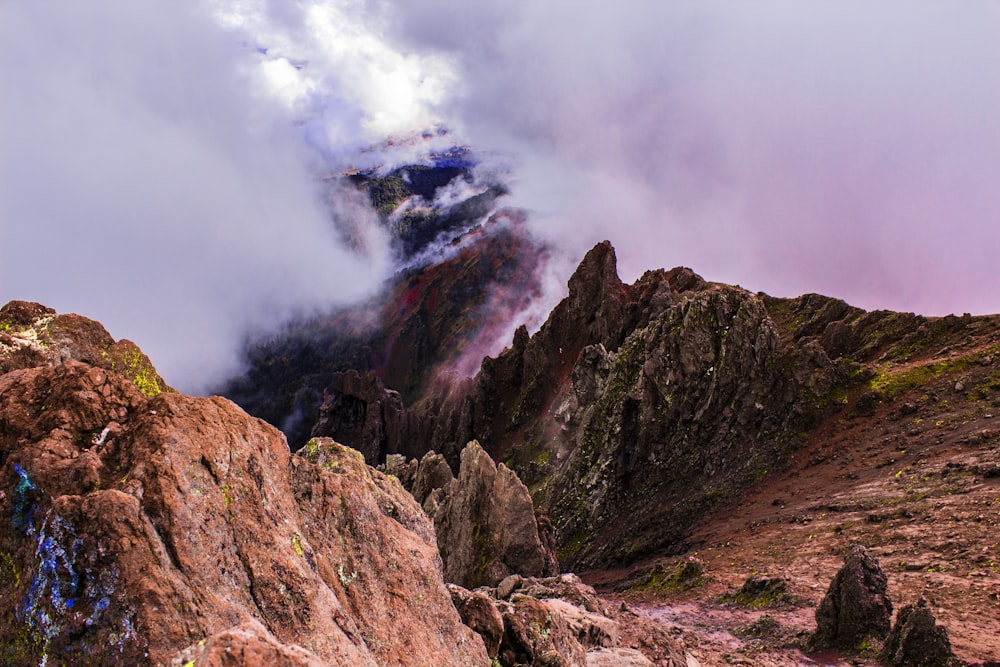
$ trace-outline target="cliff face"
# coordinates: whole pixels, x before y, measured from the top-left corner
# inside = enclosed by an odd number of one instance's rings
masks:
[[[456,241],[442,261],[406,271],[392,278],[378,298],[324,318],[296,324],[272,340],[257,342],[247,353],[247,373],[226,383],[219,391],[252,413],[283,429],[294,449],[300,447],[313,434],[334,435],[344,443],[366,452],[370,464],[382,462],[387,454],[397,452],[390,443],[407,441],[397,433],[386,432],[387,440],[351,439],[322,426],[315,430],[317,418],[328,419],[330,414],[318,415],[325,399],[344,393],[337,375],[353,370],[363,375],[374,372],[385,387],[397,392],[407,404],[413,404],[438,392],[437,375],[442,371],[471,364],[470,371],[477,369],[483,348],[493,344],[512,316],[530,303],[538,288],[538,270],[543,258],[516,221],[503,213]],[[420,451],[403,451],[411,456],[419,456]]]
[[[624,285],[617,276],[614,249],[602,242],[587,255],[569,282],[569,293],[534,336],[519,329],[511,346],[495,358],[486,358],[473,382],[434,405],[412,409],[427,447],[443,453],[455,468],[461,445],[476,438],[490,454],[516,471],[555,525],[560,564],[571,569],[617,566],[656,552],[683,551],[689,530],[712,511],[786,464],[790,456],[822,420],[850,405],[850,416],[863,418],[902,387],[957,370],[976,360],[963,360],[953,368],[920,360],[940,347],[955,347],[967,325],[993,326],[983,318],[929,318],[885,311],[865,312],[835,299],[815,295],[783,300],[704,280],[686,268],[648,272],[632,285]]]
[[[457,445],[473,437],[515,469],[552,516],[558,537],[560,562],[570,567],[611,565],[679,544],[688,528],[702,515],[785,460],[809,419],[812,406],[833,385],[835,370],[829,360],[814,364],[795,347],[784,345],[761,297],[732,286],[709,284],[688,269],[649,272],[632,286],[618,279],[613,248],[604,242],[589,253],[569,282],[569,294],[534,336],[519,330],[512,346],[495,359],[486,358],[470,392],[422,420],[433,424],[431,447],[452,457]]]
[[[298,455],[291,454],[281,433],[222,398],[200,399],[165,391],[149,398],[131,371],[67,358],[67,350],[96,363],[89,341],[99,324],[61,319],[58,347],[40,341],[36,355],[4,341],[4,374],[0,376],[0,519],[8,528],[0,536],[0,661],[4,664],[165,665],[182,659],[200,664],[262,664],[252,656],[271,656],[277,664],[381,665],[486,664],[483,642],[461,623],[441,576],[433,526],[400,483],[367,467],[359,454],[326,440],[315,440]],[[29,313],[21,320],[8,319],[8,337],[27,338],[51,312],[31,304],[12,304],[1,312]],[[244,662],[225,662],[226,646]]]

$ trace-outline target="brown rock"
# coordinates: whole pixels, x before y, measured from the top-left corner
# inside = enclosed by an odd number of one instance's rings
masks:
[[[462,452],[459,476],[448,484],[434,520],[446,580],[470,588],[483,585],[494,585],[510,574],[537,576],[549,574],[549,559],[539,538],[532,502],[525,485],[503,464],[497,466],[477,442],[470,442]]]
[[[564,617],[545,602],[524,596],[518,596],[513,604],[504,604],[503,618],[505,631],[503,645],[500,652],[500,663],[506,667],[521,664],[558,667],[584,667],[586,663],[585,650],[577,640]]]
[[[281,644],[261,623],[255,620],[248,620],[236,627],[221,631],[200,642],[179,654],[171,663],[172,667],[324,667],[325,663],[315,655],[300,647]]]
[[[412,492],[414,480],[418,465],[418,462],[414,459],[407,461],[405,456],[398,454],[388,454],[385,463],[379,466],[378,469],[388,475],[394,476],[398,479],[405,489]]]
[[[458,611],[463,623],[482,637],[489,657],[497,658],[504,634],[504,621],[493,600],[487,595],[480,591],[470,591],[454,584],[447,584],[448,589],[451,594],[453,603]]]
[[[294,457],[280,433],[221,398],[194,398],[166,392],[148,400],[133,379],[73,360],[0,374],[0,522],[12,528],[0,534],[0,663],[12,666],[50,664],[164,665],[204,640],[197,664],[380,665],[443,664],[486,664],[487,656],[481,638],[462,624],[442,580],[432,524],[397,481],[366,466],[360,454],[327,440],[314,441]]]
[[[654,664],[639,651],[632,649],[618,648],[614,649],[600,649],[588,652],[586,656],[586,667],[654,667]]]
[[[75,314],[58,315],[51,309],[36,303],[13,301],[0,308],[0,330],[6,338],[0,349],[0,374],[21,368],[30,368],[43,365],[55,366],[67,360],[72,359],[127,377],[149,398],[163,391],[172,391],[156,371],[148,357],[133,343],[127,340],[115,341],[100,323]]]
[[[422,457],[416,470],[413,485],[411,491],[418,503],[423,505],[433,490],[445,488],[454,478],[452,471],[442,455],[433,452],[429,452]]]
[[[835,576],[826,594],[816,611],[817,628],[811,640],[816,647],[856,650],[864,639],[871,637],[882,639],[889,633],[892,615],[892,604],[887,595],[887,578],[876,559],[861,545],[855,545],[851,549],[842,568]]]
[[[501,600],[508,599],[514,591],[518,590],[523,585],[523,578],[519,575],[513,574],[504,578],[496,587],[496,597]]]
[[[369,465],[376,465],[384,461],[387,455],[400,452],[406,437],[406,419],[401,397],[397,392],[385,388],[381,379],[372,371],[363,375],[354,370],[333,374],[330,385],[325,389],[318,418],[311,431],[311,437],[328,436],[363,453]]]
[[[956,662],[954,657],[946,628],[937,624],[933,615],[925,599],[921,598],[916,605],[909,605],[902,608],[879,656],[880,662],[891,667],[948,667]]]

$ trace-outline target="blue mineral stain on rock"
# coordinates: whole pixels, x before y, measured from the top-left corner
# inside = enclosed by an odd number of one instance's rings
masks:
[[[19,478],[14,490],[14,497],[12,521],[14,528],[24,534],[33,535],[35,531],[34,520],[34,508],[29,501],[28,494],[36,488],[29,478],[28,474],[20,465],[15,463],[14,469]]]
[[[38,535],[35,554],[37,569],[30,588],[17,611],[19,621],[26,624],[43,641],[44,649],[41,664],[45,666],[50,646],[55,638],[63,638],[62,651],[88,653],[94,648],[87,643],[94,640],[94,636],[81,631],[85,628],[99,631],[106,627],[111,648],[123,651],[127,643],[136,639],[131,610],[115,619],[109,611],[116,588],[118,573],[115,567],[91,569],[82,555],[92,552],[86,549],[85,539],[78,536],[73,525],[58,515],[50,516],[43,523]]]

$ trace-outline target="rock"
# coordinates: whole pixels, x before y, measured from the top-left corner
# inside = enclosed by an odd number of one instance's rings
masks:
[[[387,455],[401,452],[407,438],[405,413],[401,398],[398,393],[386,388],[379,377],[371,371],[362,375],[355,370],[333,374],[329,385],[324,391],[318,418],[311,431],[311,437],[328,436],[363,453],[369,465],[376,465],[384,461]]]
[[[641,590],[653,590],[661,594],[674,594],[682,592],[703,584],[705,580],[705,566],[703,561],[697,557],[690,556],[674,561],[659,561],[653,567],[635,587]]]
[[[43,365],[56,366],[69,359],[83,362],[100,369],[127,377],[148,398],[164,391],[173,391],[156,371],[148,357],[132,341],[124,340],[116,341],[100,323],[75,314],[60,314],[40,304],[20,301],[11,301],[0,309],[0,332],[4,332],[7,342],[0,345],[0,374],[21,368],[30,368]]]
[[[453,602],[464,624],[469,627],[483,639],[488,656],[492,659],[498,656],[504,633],[504,621],[492,599],[484,593],[479,591],[470,591],[454,584],[447,584],[448,589],[451,594]]]
[[[437,489],[444,489],[454,478],[452,471],[443,456],[432,451],[424,455],[420,461],[416,470],[413,485],[412,492],[417,502],[423,505],[430,493]]]
[[[535,665],[648,664],[640,656],[659,665],[681,666],[685,664],[684,654],[665,626],[624,609],[608,610],[592,587],[582,583],[576,575],[568,573],[556,577],[536,578],[510,577],[489,597],[484,594],[488,589],[469,591],[456,585],[448,585],[456,605],[466,623],[482,632],[492,658],[496,619],[484,606],[489,601],[502,621],[502,638],[495,654],[502,665]],[[504,599],[515,582],[518,588]]]
[[[497,585],[496,592],[496,597],[501,600],[508,599],[513,592],[520,588],[523,582],[523,578],[519,575],[513,574],[506,577]]]
[[[500,652],[500,663],[506,667],[521,664],[558,667],[586,667],[586,655],[583,646],[579,643],[564,617],[554,611],[546,602],[520,595],[513,604],[501,603],[506,606],[502,613],[504,624],[504,642]]]
[[[199,664],[377,665],[484,664],[488,661],[482,639],[462,623],[442,580],[432,524],[399,482],[368,467],[359,453],[326,440],[315,440],[294,456],[280,433],[223,398],[192,398],[164,391],[150,399],[129,376],[68,358],[57,363],[46,357],[40,365],[0,374],[0,521],[10,527],[0,535],[0,663],[14,667],[43,664],[169,664],[193,646]],[[68,342],[61,349],[87,350],[85,343]]]
[[[892,615],[892,604],[887,595],[887,578],[876,559],[862,545],[854,545],[845,559],[845,564],[833,579],[826,594],[815,613],[817,628],[812,638],[813,645],[822,648],[833,648],[847,650],[857,650],[862,641],[871,637],[881,640],[889,633]]]
[[[378,469],[388,475],[395,476],[407,491],[412,491],[418,463],[415,459],[407,460],[405,456],[398,454],[388,454],[385,463],[379,466]]]
[[[290,646],[280,643],[260,622],[251,619],[236,627],[221,631],[185,650],[170,662],[171,667],[280,667],[325,667],[326,663],[314,654],[298,646]]]
[[[933,615],[925,599],[921,598],[916,605],[905,605],[898,613],[896,622],[888,636],[879,657],[880,662],[891,667],[947,667],[955,662],[946,628],[937,624]]]
[[[761,575],[751,575],[745,582],[738,592],[723,597],[723,602],[731,602],[754,609],[774,606],[790,602],[787,583],[782,577],[769,577]]]
[[[586,667],[655,667],[654,663],[637,650],[631,649],[615,648],[617,649],[597,649],[586,654]]]
[[[558,614],[565,620],[569,630],[581,645],[586,648],[595,647],[613,647],[618,645],[619,628],[618,623],[602,614],[588,611],[581,607],[562,599],[555,598],[544,600],[553,613]]]
[[[549,573],[549,561],[539,537],[531,499],[524,484],[503,464],[497,466],[477,442],[470,442],[462,452],[459,476],[448,485],[434,517],[437,540],[444,566],[444,576],[447,581],[469,588],[485,585],[495,585],[508,575],[541,576]]]

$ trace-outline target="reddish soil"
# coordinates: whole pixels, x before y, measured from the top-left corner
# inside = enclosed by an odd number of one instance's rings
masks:
[[[932,354],[900,364],[879,366],[881,372],[896,378],[932,363],[961,362],[917,385],[887,391],[875,405],[858,406],[868,386],[852,392],[842,410],[815,429],[784,471],[766,477],[758,486],[719,511],[690,535],[691,555],[705,562],[705,583],[667,598],[633,592],[617,594],[641,611],[678,629],[690,653],[703,665],[876,665],[872,656],[805,656],[793,649],[815,625],[813,613],[851,544],[862,543],[878,558],[889,579],[889,593],[896,609],[926,597],[938,622],[947,628],[956,656],[971,663],[1000,660],[1000,363],[994,331],[978,336],[974,329],[966,338]],[[755,572],[785,578],[799,605],[755,611],[720,603],[719,596],[737,589]],[[651,565],[647,562],[625,571],[590,573],[584,580],[607,592]],[[740,637],[740,630],[767,613],[779,623],[764,639]]]

